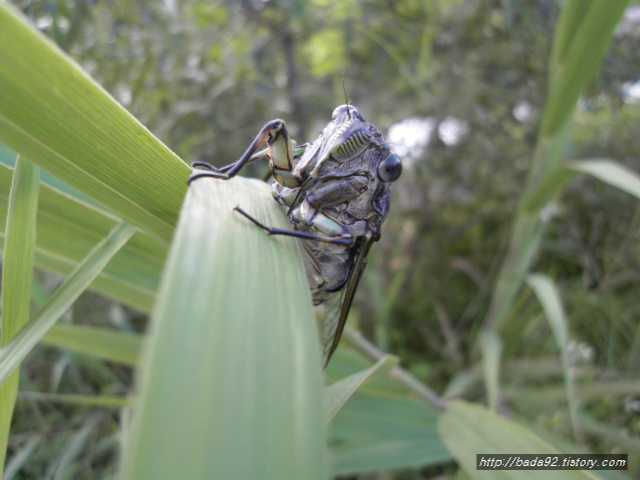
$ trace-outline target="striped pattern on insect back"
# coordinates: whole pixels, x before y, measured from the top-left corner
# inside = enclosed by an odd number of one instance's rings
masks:
[[[366,147],[370,145],[372,136],[364,126],[362,126],[352,131],[347,131],[348,136],[333,150],[332,155],[335,160],[342,161],[352,158],[360,154]]]

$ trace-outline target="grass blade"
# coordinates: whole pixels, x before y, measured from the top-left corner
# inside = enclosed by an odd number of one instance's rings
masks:
[[[103,208],[98,208],[84,198],[77,198],[66,189],[58,190],[59,182],[56,188],[43,179],[45,172],[41,172],[37,226],[38,235],[36,239],[35,264],[43,269],[67,277],[100,240],[101,241],[121,220]],[[139,230],[126,245],[118,252],[92,284],[92,289],[120,302],[146,312],[150,312],[155,292],[159,283],[159,278],[167,253],[166,245]],[[6,209],[12,176],[14,170],[2,164],[0,168],[0,223],[2,227],[0,234],[0,246],[4,240],[4,229]],[[0,151],[0,163],[2,163],[2,151]]]
[[[439,419],[439,431],[445,444],[469,477],[475,480],[536,480],[542,477],[539,471],[529,470],[476,470],[476,454],[529,454],[552,455],[559,451],[526,428],[483,407],[462,401],[454,401]],[[584,470],[554,472],[553,478],[559,480],[597,480],[595,476]]]
[[[325,388],[324,395],[325,423],[329,423],[340,409],[360,386],[371,376],[378,373],[384,373],[398,364],[398,358],[390,355],[385,355],[375,364],[369,368],[346,377]]]
[[[74,462],[86,446],[90,436],[99,423],[102,418],[103,414],[100,412],[91,416],[86,419],[82,428],[75,433],[70,439],[58,460],[55,464],[55,469],[48,477],[54,480],[63,480],[74,478],[75,470],[77,467]]]
[[[20,391],[18,396],[22,399],[26,399],[38,401],[66,403],[66,404],[112,408],[120,408],[128,406],[132,403],[130,398],[126,396],[90,395],[64,394],[36,392],[34,391]]]
[[[585,2],[565,2],[563,8],[579,11],[576,15],[576,22],[561,23],[559,26],[573,31],[567,32],[560,30],[554,42],[554,51],[561,49],[565,52],[557,66],[552,65],[551,69],[554,73],[550,84],[549,95],[543,117],[540,131],[541,135],[553,135],[571,116],[577,101],[584,87],[593,75],[610,41],[611,36],[628,3],[628,0],[610,0],[606,2],[593,1],[585,13],[585,6],[575,6],[574,3],[587,3]],[[565,45],[566,37],[571,37],[569,44]],[[555,43],[562,43],[561,47],[556,47]],[[581,18],[577,27],[578,17]],[[559,59],[554,57],[551,61]]]
[[[121,363],[131,366],[136,366],[142,341],[143,335],[126,332],[114,331],[110,329],[80,325],[59,323],[52,326],[42,339],[42,343],[68,349],[107,360]]]
[[[7,345],[16,335],[28,320],[36,231],[36,221],[39,187],[39,169],[30,162],[22,158],[18,158],[10,194],[6,228],[6,239],[3,259],[2,282],[2,318],[0,324],[0,347]],[[5,383],[0,382],[0,475],[5,461],[7,443],[19,380],[19,372],[15,371]]]
[[[63,284],[56,291],[11,341],[8,345],[0,350],[0,384],[6,380],[11,373],[51,327],[89,285],[95,278],[118,250],[126,243],[136,230],[135,227],[125,224],[121,224],[112,231],[109,236],[96,246],[93,250]]]
[[[640,176],[622,165],[616,162],[609,160],[587,160],[589,161],[570,162],[569,168],[582,173],[587,173],[604,182],[636,197],[640,199]]]
[[[2,480],[13,480],[22,467],[29,459],[35,448],[44,440],[44,436],[40,435],[34,435],[29,440],[29,441],[16,451],[10,459],[8,459]]]
[[[546,102],[528,179],[513,226],[509,247],[496,282],[489,309],[485,319],[485,330],[499,331],[506,321],[516,296],[528,272],[529,267],[538,250],[543,235],[544,225],[540,212],[544,206],[542,202],[550,199],[568,178],[563,171],[562,159],[569,120],[584,86],[594,73],[605,50],[615,26],[628,2],[624,0],[617,0],[610,2],[591,2],[587,12],[585,6],[575,6],[573,2],[564,2],[562,8],[571,10],[562,13],[553,46],[554,55],[550,69],[554,72],[550,79],[548,98]],[[561,62],[556,66],[552,65],[554,61]]]
[[[500,360],[502,353],[502,342],[500,338],[492,332],[484,332],[481,337],[481,341],[483,368],[485,382],[488,398],[488,403],[491,410],[497,411],[499,396],[500,366]]]
[[[571,374],[571,366],[569,360],[568,348],[569,336],[567,322],[562,305],[559,293],[550,278],[544,275],[538,274],[533,274],[528,276],[527,281],[528,285],[532,288],[543,308],[548,322],[554,335],[555,340],[561,354],[564,379],[572,426],[575,438],[579,440],[578,408],[575,384]]]
[[[549,84],[553,84],[556,70],[564,58],[568,49],[592,3],[588,1],[582,1],[578,2],[568,2],[563,5],[557,24],[556,37],[553,44],[553,49],[550,60],[549,79]]]
[[[29,159],[60,179],[110,208],[128,222],[165,241],[170,240],[186,187],[185,181],[190,169],[97,84],[74,62],[56,46],[28,24],[25,18],[10,3],[0,2],[0,84],[0,142]]]
[[[438,415],[436,409],[420,399],[402,396],[385,391],[378,394],[370,394],[369,384],[355,393],[337,414],[331,425],[331,474],[345,476],[377,470],[413,467],[419,468],[424,466],[451,462],[451,456],[440,438],[436,427]]]
[[[139,373],[140,390],[130,438],[125,438],[122,479],[185,479],[217,478],[308,479],[327,477],[326,451],[322,404],[320,352],[306,278],[294,238],[270,237],[232,209],[238,204],[269,226],[289,228],[287,218],[272,198],[270,187],[263,182],[236,177],[228,182],[206,178],[194,182],[187,194],[155,305],[151,333]]]

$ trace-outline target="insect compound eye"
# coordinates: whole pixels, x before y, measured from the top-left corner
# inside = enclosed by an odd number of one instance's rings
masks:
[[[356,108],[350,105],[340,105],[333,111],[332,115],[332,119],[334,120],[340,116],[347,113],[348,111],[351,113],[357,112]]]
[[[402,164],[400,159],[396,154],[392,154],[389,156],[379,164],[377,173],[380,179],[385,182],[393,182],[399,178],[401,174],[402,170]]]

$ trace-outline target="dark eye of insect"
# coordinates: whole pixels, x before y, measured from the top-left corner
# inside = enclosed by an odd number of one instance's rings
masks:
[[[399,157],[393,153],[378,165],[378,175],[382,181],[387,182],[392,182],[398,179],[402,171],[402,164]]]
[[[352,112],[357,112],[356,108],[350,105],[340,105],[333,111],[332,115],[332,119],[334,119],[334,120],[340,116],[347,113],[347,111]]]

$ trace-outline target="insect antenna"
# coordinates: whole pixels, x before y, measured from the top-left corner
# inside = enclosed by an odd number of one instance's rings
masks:
[[[346,90],[344,78],[345,73],[343,70],[342,75],[342,85],[345,99],[345,103],[347,107],[348,118],[351,120],[351,117],[349,107],[349,103]]]

